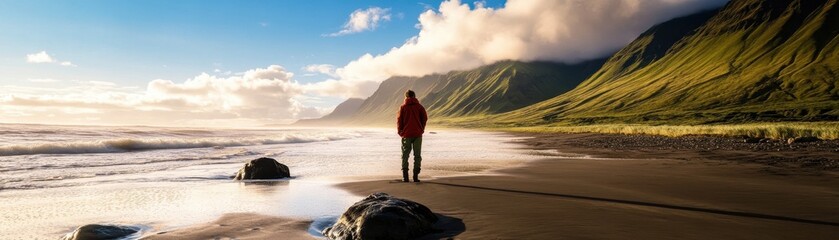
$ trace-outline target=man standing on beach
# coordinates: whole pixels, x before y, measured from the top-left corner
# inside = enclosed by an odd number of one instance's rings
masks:
[[[409,182],[408,175],[408,158],[413,148],[414,155],[414,163],[413,178],[414,182],[420,182],[418,176],[420,172],[422,159],[421,155],[422,135],[424,131],[428,117],[425,109],[418,101],[415,94],[412,90],[405,91],[405,99],[399,110],[397,118],[397,127],[398,133],[402,138],[402,169],[404,182]]]

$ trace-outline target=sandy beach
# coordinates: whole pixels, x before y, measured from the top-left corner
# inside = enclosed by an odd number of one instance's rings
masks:
[[[280,237],[284,239],[311,239],[312,237],[306,231],[312,221],[299,220],[246,213],[232,213],[225,215],[219,219],[211,223],[203,224],[169,232],[159,232],[154,235],[142,238],[152,240],[181,239],[274,239]]]
[[[708,157],[680,153],[705,150],[668,147],[644,152],[615,150],[612,154],[584,155],[609,150],[595,146],[586,150],[577,149],[566,140],[584,138],[591,140],[616,141],[625,136],[599,135],[538,135],[521,143],[532,148],[557,150],[561,153],[522,166],[494,171],[491,175],[430,178],[421,183],[404,183],[389,179],[343,183],[338,186],[360,196],[376,192],[384,192],[424,204],[437,213],[462,220],[466,229],[454,239],[833,239],[839,232],[839,178],[836,171],[807,169],[726,158],[724,152]],[[172,231],[148,238],[157,239],[175,236],[186,239],[201,239],[209,237],[234,237],[240,239],[262,239],[284,236],[290,239],[307,239],[312,235],[295,235],[306,231],[305,222],[255,215],[228,214],[215,223]],[[835,159],[837,152],[831,150],[832,142],[823,142],[818,146],[811,146],[808,155]],[[731,149],[737,153],[760,155],[760,150]],[[657,150],[660,154],[652,158]]]

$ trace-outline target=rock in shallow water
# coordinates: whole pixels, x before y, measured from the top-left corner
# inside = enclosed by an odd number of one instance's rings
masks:
[[[374,193],[349,207],[333,226],[324,229],[323,234],[326,238],[337,240],[393,240],[412,239],[434,232],[432,226],[438,219],[436,215],[424,205],[408,200],[393,197],[385,193]]]
[[[139,227],[133,226],[104,225],[95,224],[90,224],[79,227],[71,233],[64,236],[61,240],[95,240],[118,239],[137,233],[141,230]]]
[[[245,166],[239,170],[234,178],[236,180],[261,179],[277,179],[290,177],[290,172],[287,166],[276,161],[275,159],[262,157],[262,158],[252,160],[245,164]]]

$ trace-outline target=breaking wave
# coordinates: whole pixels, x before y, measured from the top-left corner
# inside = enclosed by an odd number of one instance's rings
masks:
[[[344,133],[340,134],[319,134],[315,135],[295,134],[284,134],[275,138],[163,138],[125,138],[94,141],[81,141],[38,143],[0,146],[0,156],[47,154],[74,154],[97,153],[109,153],[166,149],[183,149],[190,148],[225,147],[259,145],[314,142],[346,139],[356,137],[355,134]]]

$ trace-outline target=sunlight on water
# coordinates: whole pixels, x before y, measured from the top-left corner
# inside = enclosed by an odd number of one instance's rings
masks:
[[[72,127],[27,126],[15,132],[11,127],[4,128],[3,142],[15,142],[16,146],[27,148],[60,138],[64,142],[91,142],[97,139],[160,137],[164,136],[172,141],[190,141],[194,139],[216,139],[216,143],[235,140],[249,145],[207,147],[203,145],[142,149],[125,149],[113,152],[45,154],[37,153],[0,156],[0,210],[0,237],[26,239],[54,239],[80,225],[94,223],[113,223],[146,226],[149,231],[158,231],[211,221],[225,213],[246,212],[306,219],[335,217],[360,198],[331,185],[346,178],[397,178],[400,173],[400,138],[390,130],[374,129],[314,129],[232,130],[205,131],[176,129],[126,128],[117,129],[86,127],[75,132]],[[487,170],[510,166],[540,157],[538,153],[519,149],[511,141],[511,137],[495,133],[449,130],[425,134],[423,150],[423,174],[429,177],[480,173]],[[262,156],[273,157],[290,167],[293,178],[279,181],[239,182],[228,179],[245,161]],[[292,135],[307,140],[272,143],[248,140]]]

